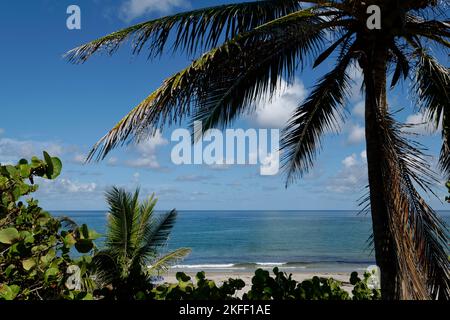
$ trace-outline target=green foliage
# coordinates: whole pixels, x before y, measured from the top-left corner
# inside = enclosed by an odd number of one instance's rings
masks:
[[[34,182],[35,177],[40,177],[48,179],[56,179],[62,171],[62,165],[60,160],[51,156],[44,152],[44,160],[33,157],[31,161],[20,160],[16,166],[8,165],[0,167],[0,300],[10,300],[57,299],[75,295],[72,291],[88,289],[83,283],[89,272],[90,257],[81,258],[74,260],[69,255],[74,245],[79,252],[86,253],[94,248],[93,241],[99,236],[85,225],[79,227],[68,219],[56,219],[39,207],[36,200],[28,198],[25,203],[21,201],[22,197],[27,196],[38,189]],[[75,267],[79,271],[75,275],[68,273],[68,270]],[[69,283],[72,278],[76,285]],[[78,298],[79,292],[75,293]]]
[[[352,291],[353,296],[353,300],[381,300],[381,291],[378,289],[371,289],[368,284],[371,274],[367,272],[364,274],[364,278],[360,279],[357,272],[353,272],[351,275],[350,282],[355,287]]]
[[[62,163],[58,158],[52,157],[46,152],[43,152],[45,161],[33,156],[30,163],[25,159],[20,160],[17,165],[6,165],[0,166],[0,227],[6,224],[5,218],[12,214],[17,213],[20,209],[22,203],[18,202],[20,198],[36,191],[38,187],[34,183],[34,177],[41,177],[49,179],[54,179],[58,177],[62,169]],[[27,179],[29,183],[26,182]]]
[[[286,273],[280,272],[278,268],[274,268],[273,272],[275,277],[271,277],[269,272],[261,269],[256,270],[255,275],[252,280],[252,287],[250,291],[244,295],[243,299],[246,300],[317,300],[345,300],[349,299],[349,294],[341,288],[341,283],[331,278],[329,279],[315,277],[310,280],[306,280],[300,283],[292,279],[292,275],[287,275]]]
[[[242,289],[245,287],[245,283],[239,279],[230,279],[224,282],[221,286],[217,286],[214,281],[206,279],[204,272],[197,272],[195,285],[189,276],[179,271],[176,275],[178,282],[177,284],[166,284],[157,286],[152,292],[155,299],[160,300],[230,300],[237,299],[235,295],[237,291]]]
[[[96,275],[105,289],[97,294],[110,299],[141,299],[148,295],[152,288],[150,280],[154,274],[165,270],[173,263],[181,259],[191,251],[184,248],[168,253],[161,257],[158,252],[165,246],[176,219],[177,214],[175,210],[159,217],[154,214],[154,208],[157,200],[153,196],[140,204],[139,199],[139,189],[132,193],[113,187],[107,194],[107,201],[109,205],[109,214],[108,229],[104,248],[94,256],[94,261],[96,268]]]
[[[273,268],[274,277],[272,277],[268,271],[260,269],[256,270],[252,280],[252,286],[250,290],[242,295],[242,300],[352,300],[377,300],[381,298],[380,290],[370,289],[368,286],[369,273],[364,274],[364,279],[360,279],[356,272],[352,273],[350,281],[353,286],[352,296],[342,288],[342,283],[331,278],[321,278],[317,277],[301,282],[292,279],[292,275],[280,272],[278,268]],[[245,283],[239,279],[229,279],[219,286],[214,281],[206,279],[204,272],[200,272],[196,274],[195,283],[189,276],[179,271],[176,275],[178,283],[174,284],[163,283],[155,287],[147,298],[159,300],[241,300],[236,293],[245,287]]]

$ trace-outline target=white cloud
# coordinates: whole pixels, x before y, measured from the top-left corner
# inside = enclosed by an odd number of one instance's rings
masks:
[[[22,140],[6,138],[0,138],[0,162],[3,163],[16,163],[19,159],[24,158],[29,159],[33,156],[41,157],[43,150],[47,151],[50,155],[55,156],[61,156],[64,152],[64,147],[58,143],[50,142],[42,142],[30,140]]]
[[[2,128],[0,128],[0,135],[4,133],[6,131]]]
[[[221,160],[211,165],[208,165],[208,169],[209,168],[213,170],[226,170],[230,168],[230,166],[226,164],[228,163],[226,162],[231,163],[234,161],[231,158],[230,161],[228,161],[225,159],[221,159]]]
[[[111,157],[107,160],[107,164],[111,166],[114,166],[118,164],[118,158],[114,157]]]
[[[74,194],[85,193],[91,193],[97,191],[97,184],[93,182],[81,182],[63,178],[58,178],[60,179],[52,180],[41,179],[38,181],[38,185],[44,185],[38,191],[45,194],[53,194],[57,193],[61,194],[66,193]]]
[[[211,179],[211,177],[210,176],[198,175],[183,175],[185,176],[180,176],[176,178],[176,181],[183,182],[192,182],[207,181]]]
[[[86,156],[82,154],[76,154],[73,159],[73,160],[75,163],[84,164],[86,161]]]
[[[344,167],[348,168],[356,165],[358,162],[356,154],[353,154],[345,158],[342,162],[342,163],[344,166]]]
[[[404,123],[409,126],[401,129],[405,132],[409,132],[422,135],[429,135],[433,133],[433,128],[425,117],[425,115],[421,113],[417,113],[415,114],[409,115]]]
[[[126,164],[131,167],[138,168],[145,168],[156,169],[160,168],[160,165],[155,155],[150,155],[146,154],[148,155],[143,155],[143,158],[136,159],[134,160],[130,160],[126,161]]]
[[[127,0],[120,8],[119,14],[120,18],[128,22],[134,19],[139,17],[150,13],[167,14],[171,12],[176,9],[185,9],[191,6],[190,2],[187,0]]]
[[[307,94],[307,91],[302,82],[297,79],[294,85],[289,86],[284,80],[280,82],[279,90],[274,95],[272,101],[267,101],[263,98],[256,106],[256,111],[252,118],[260,127],[271,128],[283,128],[291,117],[294,111],[305,98]]]
[[[140,180],[140,174],[139,172],[135,172],[133,175],[132,182],[134,184],[139,184]]]
[[[208,194],[207,192],[195,191],[190,194],[194,197],[195,200],[195,197],[200,197],[209,195]]]
[[[362,118],[366,117],[365,116],[365,103],[364,101],[360,101],[354,106],[353,110],[353,114]]]
[[[349,76],[352,81],[352,86],[350,90],[350,99],[352,102],[356,102],[360,100],[361,98],[361,89],[363,82],[363,78],[362,69],[356,64],[352,64],[352,65],[347,72]]]
[[[328,180],[327,190],[331,192],[338,193],[353,193],[357,192],[362,191],[363,187],[368,184],[367,173],[367,155],[365,150],[360,153],[359,158],[355,153],[345,158],[342,162],[342,167],[336,175]]]
[[[155,134],[155,135],[146,140],[134,147],[134,148],[138,153],[138,158],[126,161],[125,164],[131,167],[140,168],[146,168],[157,169],[161,167],[157,159],[156,152],[158,147],[163,146],[168,144],[168,142],[162,135],[161,131],[159,129]]]
[[[349,135],[347,141],[351,144],[357,144],[363,142],[365,139],[365,128],[360,126],[361,125],[353,125],[350,129]]]
[[[367,162],[367,151],[365,150],[361,152],[360,155],[360,156],[364,162]]]

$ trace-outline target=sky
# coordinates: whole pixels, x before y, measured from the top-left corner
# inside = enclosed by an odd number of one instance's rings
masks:
[[[207,210],[358,210],[359,199],[365,194],[367,182],[364,130],[364,103],[360,93],[361,75],[356,66],[351,73],[354,83],[352,94],[345,107],[348,115],[339,133],[328,133],[325,137],[315,165],[309,174],[286,189],[285,185],[286,177],[283,173],[273,176],[261,176],[259,165],[210,166],[206,165],[174,165],[171,160],[171,151],[176,143],[171,141],[170,136],[175,127],[167,128],[141,145],[125,146],[114,151],[103,161],[85,164],[84,160],[92,145],[114,126],[124,115],[160,85],[164,79],[188,65],[193,57],[169,53],[149,62],[144,55],[132,57],[130,47],[126,45],[114,56],[98,55],[82,65],[72,65],[63,59],[63,54],[74,47],[132,24],[190,9],[226,3],[231,1],[159,0],[93,0],[89,1],[38,0],[34,1],[1,1],[0,6],[0,35],[2,42],[0,53],[0,164],[13,163],[20,159],[42,154],[43,149],[63,160],[64,170],[56,181],[39,180],[40,189],[35,196],[47,210],[102,210],[107,207],[104,198],[105,189],[115,185],[132,190],[139,186],[143,197],[154,193],[159,200],[158,209]],[[232,124],[231,128],[282,128],[293,111],[310,92],[315,80],[333,66],[331,59],[313,72],[307,69],[297,74],[295,84],[281,88],[274,100],[257,102],[255,112]],[[429,148],[430,163],[436,163],[441,137],[421,124],[421,116],[412,100],[408,98],[410,83],[404,82],[389,94],[390,105],[400,121],[417,124],[414,130],[422,135],[417,139]],[[66,27],[67,7],[74,4],[81,8],[81,30],[70,30]],[[436,210],[447,209],[446,205],[434,197],[426,197]],[[442,186],[436,186],[436,194],[443,200],[446,192]]]

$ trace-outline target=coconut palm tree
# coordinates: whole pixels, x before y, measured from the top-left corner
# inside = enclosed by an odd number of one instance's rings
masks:
[[[439,161],[442,172],[448,177],[450,173],[450,140],[449,70],[432,55],[431,46],[448,53],[450,30],[446,14],[447,4],[436,0],[327,0],[268,0],[230,4],[195,10],[141,23],[116,32],[71,50],[66,57],[74,63],[83,63],[96,52],[114,53],[127,39],[132,41],[134,55],[146,49],[150,59],[164,53],[168,44],[173,43],[171,50],[193,55],[204,52],[186,68],[165,80],[163,84],[130,112],[94,146],[89,158],[103,159],[114,147],[129,142],[138,142],[146,134],[165,125],[185,123],[186,119],[202,121],[204,129],[227,126],[240,115],[254,110],[255,101],[264,96],[272,96],[283,79],[291,83],[297,71],[310,64],[315,68],[326,60],[335,61],[335,66],[319,80],[306,100],[300,103],[284,131],[282,139],[282,157],[288,185],[303,175],[313,166],[324,133],[337,127],[345,117],[345,107],[351,84],[349,70],[356,65],[361,68],[364,80],[366,136],[369,188],[366,200],[372,216],[375,257],[381,272],[381,286],[383,299],[413,299],[450,298],[450,270],[446,253],[448,236],[444,223],[423,199],[416,188],[430,192],[436,178],[418,146],[405,136],[388,105],[387,98],[388,90],[402,81],[410,82],[419,107],[434,128],[442,131],[442,149]],[[373,29],[367,22],[372,17],[368,12],[368,5],[377,5],[380,10],[381,29]]]
[[[131,299],[139,292],[146,292],[150,287],[151,277],[162,271],[166,271],[169,266],[189,254],[191,250],[183,248],[160,255],[159,252],[166,243],[176,219],[177,212],[174,210],[162,216],[156,217],[153,210],[157,202],[153,195],[143,203],[139,203],[139,189],[133,194],[119,188],[114,187],[105,194],[109,205],[108,226],[104,248],[95,254],[93,261],[96,268],[96,279],[102,283],[102,287],[110,285],[112,289],[112,296],[118,299]]]

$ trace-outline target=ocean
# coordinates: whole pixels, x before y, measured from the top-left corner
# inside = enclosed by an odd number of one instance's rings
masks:
[[[192,248],[192,253],[172,268],[176,270],[195,271],[204,270],[208,272],[239,272],[252,271],[257,268],[271,269],[276,266],[287,272],[340,272],[361,271],[375,264],[374,257],[369,240],[371,233],[371,220],[370,215],[361,214],[357,211],[180,211],[174,228],[167,245],[167,250],[183,247]],[[107,211],[82,211],[76,212],[54,211],[55,215],[70,217],[78,223],[85,223],[101,234],[105,233],[107,218]],[[442,211],[441,215],[448,225],[450,225],[450,211]]]

